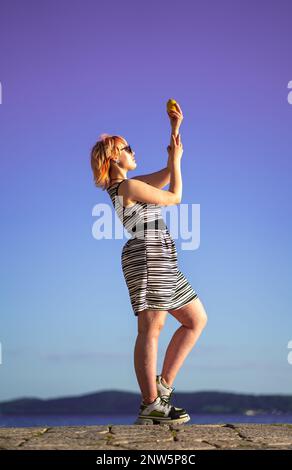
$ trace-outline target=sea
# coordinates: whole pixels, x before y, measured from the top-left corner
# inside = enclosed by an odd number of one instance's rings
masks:
[[[70,426],[84,426],[107,425],[133,425],[138,415],[59,415],[15,416],[0,416],[0,427],[35,427],[39,426],[43,427]],[[251,416],[247,415],[231,414],[190,414],[190,421],[184,424],[184,426],[195,424],[225,424],[240,423],[267,424],[292,423],[292,414],[256,414]]]

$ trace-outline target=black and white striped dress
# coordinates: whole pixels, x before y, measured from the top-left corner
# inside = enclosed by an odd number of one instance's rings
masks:
[[[144,309],[159,310],[167,310],[177,309],[197,298],[197,294],[183,273],[179,270],[175,243],[162,217],[161,206],[156,204],[149,204],[137,201],[133,206],[124,207],[122,202],[123,197],[118,195],[118,189],[123,180],[110,185],[107,190],[119,218],[125,228],[132,236],[123,246],[121,256],[122,269],[127,286],[132,307],[135,315]]]

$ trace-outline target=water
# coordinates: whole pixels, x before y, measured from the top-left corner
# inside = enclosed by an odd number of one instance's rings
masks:
[[[82,426],[105,425],[132,425],[135,421],[138,415],[101,415],[97,416],[85,415],[54,415],[44,416],[40,415],[38,416],[0,416],[0,427],[31,427],[40,426],[44,427],[53,426]],[[277,423],[292,423],[292,415],[276,414],[260,414],[252,416],[233,414],[218,414],[214,415],[208,414],[194,415],[190,414],[191,420],[184,425],[197,424],[215,424],[238,423],[272,424]]]

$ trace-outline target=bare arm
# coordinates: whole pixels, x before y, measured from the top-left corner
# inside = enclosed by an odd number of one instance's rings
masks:
[[[178,203],[182,202],[181,201],[182,195],[182,186],[181,165],[181,160],[179,159],[172,159],[170,163],[171,163],[171,172],[170,185],[169,190],[178,196]]]
[[[162,206],[166,206],[179,204],[181,200],[182,188],[181,175],[180,160],[175,159],[171,159],[170,163],[171,173],[169,190],[162,190],[154,187],[144,182],[137,179],[126,179],[120,184],[119,195],[125,200],[144,202],[150,204],[157,204]]]
[[[120,185],[119,192],[119,196],[123,196],[123,200],[127,200],[143,202],[150,204],[157,204],[162,206],[177,205],[180,201],[179,187],[178,184],[172,185],[175,191],[178,191],[173,193],[173,190],[162,190],[154,187],[142,181],[137,180],[133,179],[125,179]]]
[[[156,172],[144,175],[142,175],[136,176],[130,179],[135,179],[146,183],[160,189],[166,186],[170,181],[170,169],[167,167]]]
[[[135,179],[141,181],[142,181],[159,189],[163,189],[166,185],[170,183],[171,177],[171,161],[169,156],[168,158],[167,167],[164,168],[156,172],[155,172],[148,174],[136,176],[130,179]],[[171,133],[170,140],[170,146],[172,142],[172,135],[173,133],[176,137],[178,135],[178,131],[177,129],[173,129]]]
[[[170,172],[170,186],[168,191],[159,189],[137,179],[125,179],[120,185],[119,195],[127,200],[143,202],[150,204],[157,204],[163,206],[175,205],[181,203],[182,191],[181,162],[181,160],[178,147],[173,147],[172,153],[172,157],[169,158]]]

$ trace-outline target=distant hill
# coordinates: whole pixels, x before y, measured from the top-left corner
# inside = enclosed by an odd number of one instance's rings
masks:
[[[110,390],[79,396],[49,399],[27,398],[22,398],[10,401],[0,402],[0,413],[2,416],[7,415],[48,415],[52,414],[67,415],[85,415],[132,414],[140,406],[141,398],[141,394],[130,392]],[[285,414],[292,413],[292,395],[256,395],[221,392],[204,391],[200,392],[175,393],[172,403],[175,406],[185,407],[189,413],[196,414],[219,414],[228,413],[243,414],[272,413],[281,413]]]

